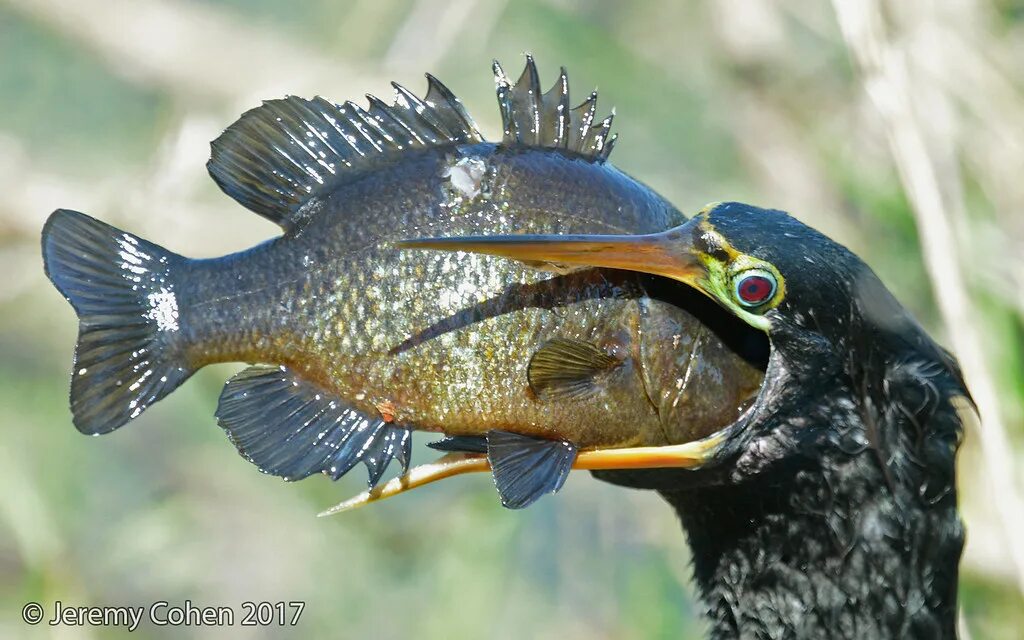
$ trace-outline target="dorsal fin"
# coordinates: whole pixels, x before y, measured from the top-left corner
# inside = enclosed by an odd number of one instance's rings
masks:
[[[570,108],[569,86],[565,67],[561,69],[558,81],[545,93],[541,93],[538,73],[532,56],[528,55],[526,65],[518,80],[513,84],[497,61],[493,63],[498,100],[503,120],[503,143],[541,147],[566,149],[601,163],[608,158],[617,136],[609,134],[615,111],[598,123],[594,122],[598,92],[592,92],[588,98],[575,108]]]
[[[382,156],[412,148],[420,148],[457,143],[474,143],[483,141],[479,131],[459,100],[433,76],[427,74],[428,92],[422,100],[395,82],[395,101],[391,106],[368,94],[369,110],[352,102],[336,105],[320,97],[310,100],[292,96],[264,102],[262,106],[249,110],[211,143],[212,154],[207,166],[210,174],[222,190],[244,206],[289,230],[298,223],[297,211],[312,197],[373,166]]]
[[[248,111],[211,143],[212,154],[207,166],[210,174],[223,191],[249,209],[289,230],[300,224],[302,206],[312,198],[376,167],[381,159],[408,149],[483,142],[482,136],[461,103],[442,83],[427,73],[428,91],[422,99],[394,82],[395,101],[390,105],[369,94],[367,110],[350,101],[337,105],[321,97],[307,99],[291,96],[266,102]],[[570,108],[568,79],[564,67],[552,89],[541,95],[536,65],[529,55],[520,79],[513,85],[495,60],[494,70],[506,144],[569,150],[598,163],[607,159],[617,138],[609,133],[614,113],[595,124],[596,91],[575,108]]]

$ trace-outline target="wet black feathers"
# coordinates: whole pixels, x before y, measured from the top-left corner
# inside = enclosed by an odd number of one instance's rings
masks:
[[[707,220],[737,250],[771,262],[786,279],[786,300],[768,313],[772,349],[763,389],[754,407],[741,420],[720,462],[694,473],[666,470],[594,474],[611,482],[659,490],[678,511],[692,547],[694,574],[711,620],[711,638],[952,638],[956,637],[957,577],[965,531],[957,510],[955,464],[965,416],[972,406],[956,363],[932,340],[855,254],[786,214],[728,202],[712,209]]]

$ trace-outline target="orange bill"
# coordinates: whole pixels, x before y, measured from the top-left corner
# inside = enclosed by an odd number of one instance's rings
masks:
[[[635,271],[668,277],[684,282],[693,283],[704,274],[704,267],[699,259],[699,252],[693,250],[694,220],[683,225],[661,233],[642,235],[518,235],[443,237],[406,240],[395,243],[402,248],[415,248],[476,253],[512,258],[535,267],[561,271],[567,266],[600,267]]]
[[[676,445],[581,451],[573,464],[573,470],[614,470],[668,468],[698,468],[710,460],[726,437],[722,432],[697,441]],[[350,510],[397,495],[442,479],[467,473],[490,471],[491,467],[485,454],[452,453],[444,456],[434,462],[412,468],[408,472],[385,483],[342,502],[318,515],[327,516]]]

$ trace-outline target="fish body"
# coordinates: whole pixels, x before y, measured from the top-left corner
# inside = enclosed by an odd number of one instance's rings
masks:
[[[747,390],[737,384],[733,406],[722,405],[720,395],[683,424],[663,424],[647,386],[662,383],[663,371],[650,371],[650,323],[674,321],[679,327],[679,358],[711,359],[729,372],[741,362],[721,361],[731,353],[701,342],[702,325],[683,309],[649,297],[640,278],[625,272],[590,270],[554,276],[494,257],[402,251],[390,243],[411,236],[498,233],[642,233],[662,230],[679,222],[683,217],[663,200],[614,168],[545,150],[503,149],[487,143],[426,150],[325,195],[303,229],[236,256],[193,262],[178,299],[183,324],[193,331],[186,358],[195,366],[212,362],[241,361],[281,364],[351,402],[359,411],[420,429],[466,436],[501,428],[528,435],[571,439],[582,447],[667,444],[701,437],[703,428],[729,423]],[[597,371],[590,390],[546,399],[531,388],[527,368],[538,349],[556,338],[594,345],[612,358],[607,371]],[[455,173],[478,173],[462,189],[453,185]]]
[[[402,250],[393,243],[410,237],[525,233],[548,234],[640,234],[666,230],[686,219],[659,195],[605,162],[611,143],[608,124],[593,124],[594,97],[570,112],[566,76],[542,99],[531,60],[519,83],[497,83],[507,135],[501,144],[484,142],[454,96],[433,79],[422,101],[398,86],[396,105],[386,106],[371,97],[371,109],[288,97],[250,111],[213,143],[210,173],[227,194],[282,226],[283,235],[240,253],[212,259],[187,259],[74,211],[55,211],[43,233],[46,272],[79,313],[82,324],[72,381],[72,407],[77,427],[88,434],[110,431],[133,418],[204,365],[220,362],[260,363],[227,382],[217,417],[242,453],[266,471],[294,479],[320,471],[337,478],[361,460],[369,466],[372,485],[394,455],[408,463],[409,430],[437,431],[448,436],[481,436],[496,430],[589,448],[671,444],[696,440],[733,421],[756,394],[764,373],[743,349],[725,339],[695,316],[694,304],[680,305],[657,279],[622,271],[534,269],[492,256]]]

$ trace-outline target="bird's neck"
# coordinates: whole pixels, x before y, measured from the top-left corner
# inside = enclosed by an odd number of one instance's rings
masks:
[[[962,532],[948,523],[957,522],[955,496],[931,507],[914,508],[915,500],[896,499],[876,465],[863,458],[871,452],[821,460],[818,468],[797,470],[758,483],[717,487],[664,494],[679,514],[692,546],[695,577],[712,623],[711,638],[810,637],[849,638],[955,638],[956,580]]]

